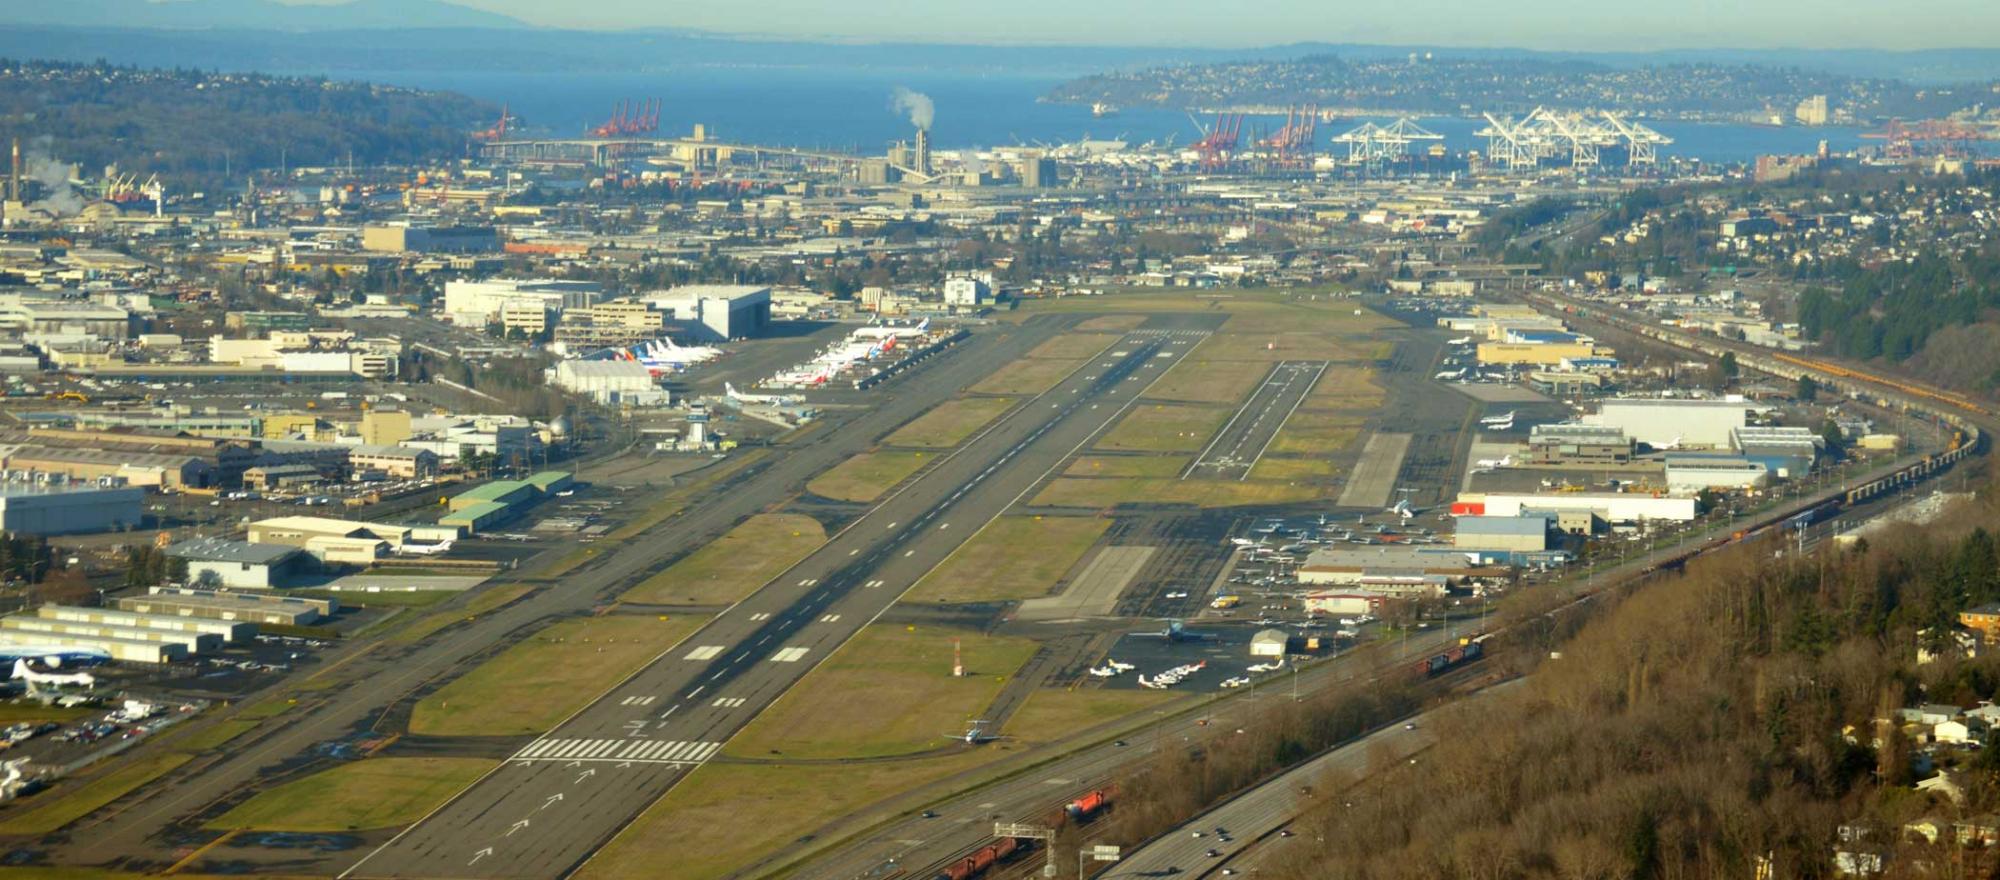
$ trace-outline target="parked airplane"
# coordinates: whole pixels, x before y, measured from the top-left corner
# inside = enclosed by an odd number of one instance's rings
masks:
[[[1232,537],[1229,540],[1232,545],[1239,547],[1261,547],[1265,546],[1265,541],[1261,537],[1255,540],[1247,538],[1237,537]]]
[[[1438,381],[1452,381],[1460,379],[1464,377],[1467,371],[1462,368],[1454,371],[1445,371],[1437,373],[1433,378]]]
[[[1387,510],[1406,522],[1418,516],[1424,510],[1410,505],[1407,499],[1402,499]]]
[[[802,402],[803,398],[798,395],[774,394],[746,394],[738,391],[734,388],[732,383],[725,382],[725,392],[728,399],[740,404],[755,405],[771,405],[775,406],[792,405]]]
[[[1508,454],[1499,459],[1480,459],[1475,462],[1476,467],[1482,469],[1489,471],[1496,468],[1500,468],[1509,467],[1513,465],[1511,454]]]
[[[0,644],[0,663],[11,661],[31,660],[52,667],[98,665],[112,660],[109,653],[99,649],[83,647],[25,644]]]
[[[1160,638],[1172,642],[1197,641],[1209,641],[1218,638],[1213,634],[1190,631],[1185,629],[1183,621],[1176,619],[1166,620],[1166,627],[1160,631],[1131,633],[1134,637],[1147,638]]]
[[[450,539],[432,544],[406,544],[398,548],[396,552],[400,555],[411,556],[429,556],[438,555],[448,552],[455,542]]]
[[[15,659],[11,677],[25,682],[31,691],[44,687],[74,687],[89,688],[94,687],[95,679],[91,674],[82,672],[70,673],[49,673],[39,672],[33,669],[26,657]]]
[[[1447,344],[1454,346],[1462,346],[1471,344],[1473,341],[1473,336],[1466,336],[1448,340]]]
[[[1511,423],[1515,419],[1516,411],[1508,411],[1507,413],[1497,416],[1492,416],[1484,417],[1480,419],[1481,424],[1495,424],[1503,422]]]
[[[1655,451],[1671,451],[1679,448],[1683,440],[1678,434],[1675,438],[1667,443],[1654,447]]]

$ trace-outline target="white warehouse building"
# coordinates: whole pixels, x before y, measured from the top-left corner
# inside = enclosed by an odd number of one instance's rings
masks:
[[[771,291],[769,287],[750,285],[703,285],[682,286],[644,295],[641,299],[665,315],[669,329],[705,342],[721,341],[761,336],[771,324]]]
[[[639,362],[617,359],[565,360],[548,372],[549,383],[565,390],[586,395],[601,404],[629,403],[636,405],[666,405],[669,401],[669,392],[661,388],[649,369]]]
[[[1483,516],[1518,517],[1526,510],[1558,512],[1589,512],[1608,522],[1627,523],[1649,520],[1692,521],[1697,515],[1697,501],[1694,497],[1658,496],[1642,493],[1589,493],[1507,494],[1496,493],[1483,496]],[[1461,502],[1475,501],[1476,496],[1461,496]]]
[[[1755,404],[1739,400],[1702,400],[1619,398],[1602,401],[1599,413],[1584,420],[1588,423],[1621,428],[1628,437],[1657,448],[1677,446],[1723,449],[1730,448],[1734,431],[1746,425],[1749,412],[1755,408]]]
[[[593,305],[603,297],[602,287],[594,282],[542,279],[494,279],[483,281],[450,281],[446,283],[444,312],[455,324],[479,327],[498,321],[503,310],[509,306],[539,306],[554,312]]]

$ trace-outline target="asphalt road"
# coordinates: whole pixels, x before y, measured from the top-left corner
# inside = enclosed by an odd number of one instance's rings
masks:
[[[482,652],[551,619],[585,613],[672,558],[702,544],[744,518],[794,495],[814,475],[875,443],[883,435],[966,386],[987,377],[1074,323],[1073,317],[1034,318],[1019,327],[1000,325],[978,333],[945,356],[883,387],[879,406],[866,413],[830,413],[829,425],[706,494],[684,513],[508,606],[447,629],[410,648],[376,644],[337,659],[336,685],[301,697],[299,706],[285,714],[282,727],[218,758],[193,761],[123,803],[119,811],[89,818],[71,829],[67,838],[43,842],[51,860],[62,864],[160,866],[170,845],[160,839],[180,822],[255,787],[268,774],[305,759],[317,745],[365,730],[393,705],[429,683],[445,677]]]
[[[1185,330],[1142,328],[1044,394],[1028,401],[941,459],[788,571],[542,737],[529,743],[493,772],[343,874],[355,877],[560,877],[576,867],[687,773],[713,757],[729,738],[897,599],[981,526],[1019,501],[1076,451],[1108,427],[1201,336]]]
[[[1182,478],[1245,479],[1293,411],[1299,406],[1326,368],[1326,363],[1317,361],[1286,361],[1275,365],[1264,381],[1182,474]]]

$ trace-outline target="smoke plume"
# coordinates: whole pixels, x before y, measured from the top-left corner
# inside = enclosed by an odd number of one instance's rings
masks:
[[[891,107],[894,111],[904,114],[915,127],[927,130],[932,127],[935,111],[934,103],[930,97],[922,93],[899,86],[893,90],[891,98]]]
[[[29,207],[46,211],[58,217],[68,217],[80,213],[88,202],[71,184],[74,168],[38,151],[24,155],[24,178],[40,185],[43,197]]]

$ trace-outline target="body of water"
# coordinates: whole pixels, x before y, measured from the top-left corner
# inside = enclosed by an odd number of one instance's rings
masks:
[[[864,69],[706,68],[655,74],[517,74],[488,72],[376,71],[357,78],[411,86],[454,91],[506,106],[533,130],[560,135],[574,135],[609,118],[619,100],[661,99],[660,131],[680,135],[703,123],[712,136],[725,140],[872,153],[912,136],[912,124],[891,103],[896,88],[925,93],[935,105],[934,144],[941,148],[1068,142],[1084,137],[1185,144],[1201,137],[1193,120],[1184,112],[1131,107],[1111,118],[1094,118],[1088,107],[1038,102],[1060,80],[1046,77],[892,73]],[[1763,153],[1796,154],[1814,151],[1822,139],[1836,152],[1865,144],[1858,129],[1780,127],[1652,122],[1647,124],[1677,141],[1661,153],[1713,162],[1745,162]],[[1446,117],[1421,120],[1452,150],[1485,149],[1484,139],[1474,136],[1484,120]],[[1329,138],[1367,120],[1345,119],[1320,125],[1322,150],[1333,150]],[[1272,131],[1283,125],[1282,116],[1245,120],[1245,137],[1255,125]]]

